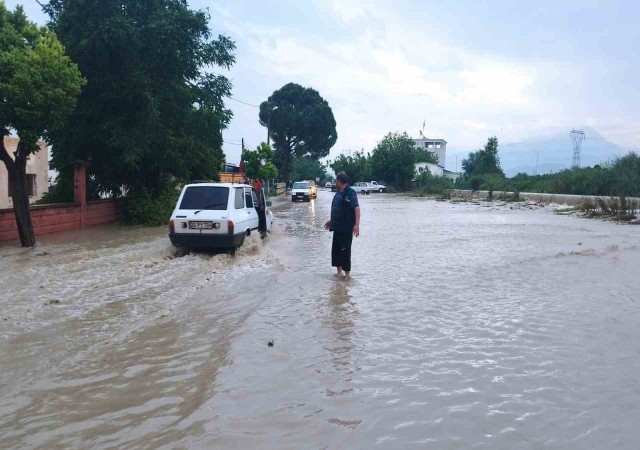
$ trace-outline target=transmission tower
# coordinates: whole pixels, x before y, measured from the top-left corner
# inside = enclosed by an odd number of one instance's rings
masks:
[[[580,163],[581,155],[580,155],[582,143],[585,138],[585,134],[583,130],[574,129],[570,132],[570,136],[572,140],[573,146],[573,160],[572,167],[580,167]]]

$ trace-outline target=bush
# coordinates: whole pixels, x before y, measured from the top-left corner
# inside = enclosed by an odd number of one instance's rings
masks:
[[[166,225],[173,211],[180,192],[175,184],[167,184],[162,189],[158,198],[153,198],[150,192],[146,188],[142,188],[135,191],[129,191],[123,199],[123,222],[128,225],[136,225],[157,226]]]
[[[452,189],[454,185],[452,180],[446,177],[436,176],[432,175],[428,172],[424,172],[416,180],[422,188],[422,192],[425,194],[442,194],[448,190],[448,189]]]
[[[66,177],[59,175],[57,176],[55,184],[51,185],[47,193],[43,194],[42,198],[35,203],[36,205],[70,203],[74,202],[74,183],[72,177]]]

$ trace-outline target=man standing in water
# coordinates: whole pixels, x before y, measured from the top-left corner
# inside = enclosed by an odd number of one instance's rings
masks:
[[[324,228],[333,231],[332,256],[332,266],[337,268],[337,277],[341,279],[344,270],[346,280],[350,280],[351,264],[351,251],[352,239],[359,236],[360,210],[356,193],[348,184],[348,178],[345,172],[339,172],[336,177],[336,184],[337,192],[332,202],[331,213],[331,220],[326,222]]]

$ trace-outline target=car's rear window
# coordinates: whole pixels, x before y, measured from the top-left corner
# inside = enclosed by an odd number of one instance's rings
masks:
[[[296,189],[307,189],[309,188],[309,184],[305,182],[297,182],[296,184],[295,182],[293,188]]]
[[[187,188],[184,194],[180,205],[180,209],[189,210],[226,210],[228,204],[229,188],[225,187],[201,186],[192,186]]]

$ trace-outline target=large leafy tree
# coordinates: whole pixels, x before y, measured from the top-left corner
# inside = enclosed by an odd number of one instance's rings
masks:
[[[330,165],[333,170],[336,174],[340,172],[345,172],[353,183],[361,181],[368,181],[372,179],[369,155],[364,153],[364,151],[357,151],[353,153],[341,154],[332,161]]]
[[[121,187],[148,190],[154,197],[159,196],[167,178],[215,178],[224,159],[221,130],[230,122],[231,113],[225,106],[223,98],[230,95],[231,85],[226,77],[213,71],[217,67],[228,69],[234,62],[234,43],[225,36],[213,37],[208,25],[210,18],[208,12],[189,9],[186,0],[50,0],[44,10],[50,15],[52,27],[88,81],[80,96],[77,109],[64,129],[54,135],[53,166],[64,174],[76,159],[91,160],[90,174],[102,190],[118,193]]]
[[[504,178],[504,173],[501,167],[498,152],[498,140],[495,136],[488,139],[488,141],[484,148],[472,153],[469,153],[468,157],[462,161],[462,168],[465,176],[469,177],[473,176],[492,175]]]
[[[382,180],[400,189],[407,189],[415,175],[416,151],[414,142],[406,133],[389,133],[379,142],[372,152],[370,161],[372,173],[378,180]]]
[[[242,160],[244,168],[244,174],[251,179],[272,179],[277,177],[278,171],[273,161],[275,154],[271,146],[263,142],[254,150],[243,150],[242,155]]]
[[[292,178],[295,180],[315,180],[318,178],[322,180],[327,178],[326,168],[320,161],[309,156],[303,156],[305,157],[296,158],[293,163],[292,174]]]
[[[62,126],[74,107],[83,82],[77,66],[65,55],[64,48],[53,33],[28,21],[21,7],[17,7],[14,12],[9,12],[0,0],[0,159],[6,165],[12,189],[12,197],[18,230],[22,246],[28,247],[36,245],[29,208],[29,201],[26,186],[26,166],[28,157],[38,151],[37,141],[41,137],[48,141],[53,133]],[[11,157],[4,145],[4,137],[10,134],[12,130],[18,133],[19,140],[17,151]]]
[[[327,101],[323,99],[317,91],[311,88],[306,88],[294,83],[289,83],[276,91],[264,102],[260,106],[259,118],[261,125],[267,127],[276,149],[276,162],[281,175],[287,181],[291,174],[292,163],[295,158],[306,156],[317,160],[328,155],[337,139],[336,123],[332,110]]]
[[[425,162],[427,163],[438,164],[439,160],[438,155],[433,152],[426,150],[428,149],[420,148],[416,147],[415,151],[416,153],[416,163]]]

